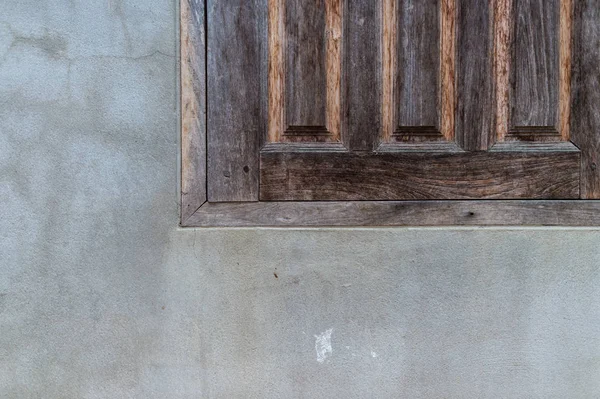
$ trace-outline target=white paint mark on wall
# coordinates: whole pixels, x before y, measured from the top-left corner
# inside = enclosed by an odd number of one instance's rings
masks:
[[[331,337],[333,329],[329,329],[319,335],[315,335],[315,348],[317,355],[317,361],[322,364],[327,358],[331,356],[332,352]]]

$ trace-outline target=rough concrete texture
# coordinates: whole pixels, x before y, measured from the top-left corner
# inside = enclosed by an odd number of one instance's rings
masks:
[[[182,230],[177,228],[177,12],[174,0],[0,0],[0,331],[0,397],[5,399],[138,398],[600,398],[600,231],[583,230],[457,230],[413,229],[305,230]]]

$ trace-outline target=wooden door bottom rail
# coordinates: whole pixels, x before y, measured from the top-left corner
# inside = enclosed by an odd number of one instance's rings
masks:
[[[600,201],[590,200],[450,200],[446,201],[356,201],[334,202],[258,202],[236,203],[206,203],[182,223],[182,227],[355,227],[365,226],[374,227],[397,226],[585,226],[600,226]]]

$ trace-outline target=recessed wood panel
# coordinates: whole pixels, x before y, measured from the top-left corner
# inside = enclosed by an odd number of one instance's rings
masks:
[[[454,138],[454,104],[455,92],[454,88],[455,34],[455,0],[383,0],[383,25],[382,29],[383,53],[382,71],[383,81],[383,136],[385,141],[424,141],[450,139]]]
[[[288,129],[321,129],[326,130],[326,39],[325,35],[326,25],[326,10],[322,3],[311,0],[285,0],[285,23],[286,55],[285,59],[286,95],[286,120]]]
[[[269,142],[294,141],[339,141],[341,130],[341,93],[342,21],[343,15],[342,0],[269,0]]]
[[[478,0],[457,0],[457,10],[457,38],[457,67],[456,76],[457,98],[456,121],[456,142],[467,151],[485,151],[493,145],[495,140],[495,119],[494,74],[493,21],[495,2]]]
[[[440,81],[440,7],[439,0],[400,0],[397,34],[398,67],[396,73],[396,103],[398,107],[397,133],[408,132],[414,127],[439,132],[439,103]]]
[[[525,130],[531,127],[542,128],[556,132],[558,120],[559,80],[559,24],[560,4],[559,0],[519,0],[513,2],[513,26],[514,26],[512,82],[512,102],[511,129],[516,131]]]
[[[524,0],[497,0],[495,18],[495,49],[497,100],[497,136],[499,140],[556,141],[569,139],[570,111],[571,73],[572,0],[550,0],[546,1]]]
[[[382,99],[381,92],[381,73],[382,47],[381,36],[382,6],[380,0],[371,1],[352,1],[346,2],[344,29],[344,71],[343,87],[345,108],[344,113],[344,142],[350,150],[372,151],[380,142],[381,110]]]

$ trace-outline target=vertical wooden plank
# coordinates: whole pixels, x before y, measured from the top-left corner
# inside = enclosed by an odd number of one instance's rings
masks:
[[[326,66],[327,70],[326,83],[327,87],[326,100],[326,125],[327,129],[332,135],[332,140],[337,141],[341,138],[341,93],[342,49],[343,7],[342,0],[325,0],[326,10],[326,39],[327,43],[326,56]]]
[[[459,145],[467,151],[476,151],[487,150],[494,142],[494,124],[495,103],[493,79],[493,34],[492,30],[493,2],[486,0],[457,0],[457,94],[458,98],[456,139]]]
[[[389,142],[396,128],[396,114],[395,109],[396,102],[394,98],[396,80],[395,75],[397,68],[397,31],[398,25],[397,0],[383,0],[382,35],[382,134],[383,142]]]
[[[327,49],[325,36],[326,24],[326,8],[319,2],[312,0],[286,0],[285,12],[286,48],[286,124],[290,127],[320,127],[322,131],[326,129],[326,117],[327,95],[326,89],[327,79],[326,63]]]
[[[267,70],[266,59],[263,55],[263,47],[267,45],[267,29],[266,0],[207,0],[208,14],[208,200],[212,202],[229,201],[258,201],[259,147],[263,125],[263,94],[262,72]]]
[[[350,150],[370,151],[378,144],[379,130],[381,123],[381,34],[382,0],[370,1],[348,1],[346,5],[344,52],[346,70],[344,80],[346,104],[345,119],[347,124],[345,141],[347,146]]]
[[[182,148],[181,169],[181,223],[183,224],[206,200],[206,93],[205,70],[206,64],[205,49],[205,12],[203,0],[180,0],[181,11],[180,29],[181,61],[181,137]]]
[[[558,123],[559,75],[559,34],[560,30],[559,19],[560,7],[559,0],[519,0],[514,2],[513,15],[514,31],[512,80],[512,128],[518,131],[530,127],[545,128],[549,131],[557,131]]]
[[[600,199],[600,70],[600,0],[579,0],[575,2],[573,27],[572,88],[571,99],[572,103],[571,132],[571,139],[580,149],[582,154],[581,189],[581,196],[585,199]]]
[[[573,5],[572,0],[561,0],[560,23],[560,60],[559,67],[560,71],[559,96],[559,131],[563,140],[567,141],[570,137],[571,104],[570,100],[571,92],[572,50],[573,9]]]
[[[268,142],[280,142],[282,134],[285,128],[284,106],[285,84],[284,86],[285,72],[285,26],[284,22],[285,16],[285,0],[269,0],[268,5],[268,14],[269,22],[268,26],[269,48],[269,63],[268,90],[269,94],[268,105],[269,110],[268,115]]]
[[[398,68],[395,72],[397,80],[396,107],[398,107],[398,116],[397,127],[400,132],[409,132],[416,129],[422,130],[439,131],[440,126],[439,103],[441,49],[440,44],[440,0],[399,0],[399,21],[397,30]]]
[[[498,141],[504,140],[509,131],[510,88],[510,80],[511,56],[510,50],[511,36],[510,27],[512,4],[513,0],[495,0],[494,21],[495,31],[494,38],[494,73],[496,80],[496,136]]]
[[[456,96],[456,0],[441,0],[442,11],[441,12],[441,80],[441,132],[444,138],[449,141],[453,140],[455,136],[455,118]]]

